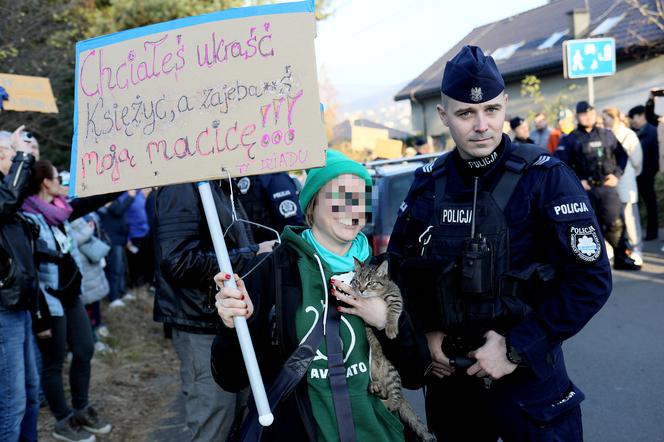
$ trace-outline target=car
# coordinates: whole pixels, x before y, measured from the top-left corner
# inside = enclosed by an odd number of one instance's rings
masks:
[[[439,157],[443,153],[439,152],[431,154],[421,155],[413,157],[374,161],[363,163],[370,173],[373,182],[372,199],[372,216],[363,229],[363,231],[368,238],[375,256],[385,252],[398,214],[399,208],[406,196],[414,179],[414,171]]]

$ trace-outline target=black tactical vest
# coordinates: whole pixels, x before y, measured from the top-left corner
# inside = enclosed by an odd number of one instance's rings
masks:
[[[407,288],[415,297],[427,293],[427,305],[431,310],[425,316],[432,319],[436,310],[437,324],[425,324],[425,331],[439,329],[450,335],[481,335],[489,329],[506,330],[515,319],[515,315],[523,315],[528,308],[519,298],[505,291],[504,276],[510,271],[509,229],[504,211],[524,171],[546,151],[527,145],[519,145],[511,152],[505,154],[510,156],[503,166],[505,170],[492,191],[478,188],[475,204],[472,190],[459,194],[449,194],[446,190],[447,173],[445,164],[437,164],[433,172],[436,182],[435,209],[429,226],[419,239],[419,257],[405,260],[403,266]],[[474,216],[475,222],[474,233],[472,226]]]

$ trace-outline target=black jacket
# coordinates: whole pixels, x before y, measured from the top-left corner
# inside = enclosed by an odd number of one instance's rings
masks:
[[[31,166],[34,162],[34,156],[19,151],[14,158],[8,175],[0,180],[0,309],[7,308],[19,310],[32,310],[36,307],[36,303],[39,290],[37,268],[34,260],[35,234],[31,225],[19,212],[25,196],[25,190],[29,179]]]
[[[154,321],[172,324],[180,330],[204,334],[217,334],[220,322],[216,309],[214,297],[217,291],[213,278],[219,269],[200,196],[195,184],[177,184],[157,189],[156,204],[155,270],[156,290],[154,309]],[[253,259],[258,248],[253,241],[246,224],[235,223],[224,238],[234,272],[242,275],[246,264]],[[222,230],[226,230],[232,223],[230,200],[217,183],[210,183]],[[241,206],[236,205],[239,218],[244,216]]]
[[[296,254],[287,244],[276,248],[271,256],[263,262],[244,280],[254,306],[254,314],[248,323],[261,374],[267,388],[274,380],[284,363],[299,345],[295,328],[295,313],[302,301],[302,290]],[[424,381],[424,373],[431,359],[423,335],[416,333],[405,308],[399,320],[399,333],[396,339],[388,340],[383,331],[375,331],[385,354],[399,372],[404,387],[413,389],[421,387]],[[283,441],[285,434],[300,440],[317,441],[316,425],[309,399],[306,377],[303,377],[293,393],[283,399],[273,411],[275,419],[272,425],[263,429],[262,441]],[[212,373],[217,384],[226,391],[237,392],[250,385],[248,379],[235,329],[223,327],[212,344]]]
[[[642,146],[643,154],[643,168],[641,174],[645,177],[653,177],[659,170],[659,151],[660,147],[658,141],[657,132],[657,128],[650,123],[646,123],[645,126],[638,130],[637,134]]]

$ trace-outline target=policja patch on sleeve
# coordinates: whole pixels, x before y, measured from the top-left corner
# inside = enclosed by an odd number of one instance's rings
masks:
[[[576,258],[585,263],[594,263],[598,261],[601,255],[602,245],[599,235],[597,233],[596,227],[591,224],[585,225],[571,225],[569,229],[569,238],[572,251]]]

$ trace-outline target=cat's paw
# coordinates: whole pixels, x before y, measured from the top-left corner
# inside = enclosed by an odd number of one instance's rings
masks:
[[[384,400],[387,399],[387,392],[386,390],[380,382],[374,381],[369,386],[369,392],[375,395]]]
[[[385,332],[386,336],[390,339],[395,339],[398,333],[398,324],[396,323],[388,323],[385,328]]]
[[[428,432],[424,432],[424,433],[421,437],[422,441],[427,442],[437,442],[437,438],[433,434]]]

